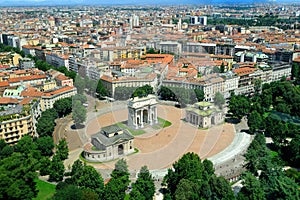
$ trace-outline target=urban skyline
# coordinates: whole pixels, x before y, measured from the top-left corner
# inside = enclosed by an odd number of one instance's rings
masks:
[[[58,0],[49,1],[43,0],[23,0],[25,1],[18,0],[14,0],[6,1],[8,0],[3,0],[1,4],[2,8],[4,6],[45,6],[68,5],[122,5],[171,5],[204,4],[210,5],[217,4],[245,4],[268,3],[296,3],[299,1],[293,0],[247,0],[243,1],[229,0],[210,0],[206,1],[200,0],[185,0],[181,1],[175,0],[159,0],[161,1],[156,0],[152,1],[142,0],[126,0],[122,1],[118,0],[96,0],[92,2],[84,0],[70,0],[72,1]]]

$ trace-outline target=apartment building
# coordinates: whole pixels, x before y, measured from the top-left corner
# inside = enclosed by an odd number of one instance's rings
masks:
[[[69,71],[69,56],[67,55],[60,54],[54,53],[50,53],[48,52],[45,54],[46,62],[53,66],[59,68],[57,67],[65,66]]]
[[[30,97],[40,99],[40,106],[42,111],[44,111],[48,109],[53,108],[53,104],[58,100],[69,97],[74,96],[76,93],[77,95],[77,89],[74,87],[68,86],[64,86],[62,87],[58,87],[42,92],[35,88],[31,87],[29,87],[22,91],[20,95],[22,97]]]
[[[10,99],[3,97],[0,100],[0,104],[4,111],[0,111],[0,139],[3,139],[7,144],[12,145],[16,144],[23,136],[28,135],[32,136],[36,136],[35,125],[37,121],[41,114],[41,110],[39,106],[39,101],[35,99],[29,98],[25,98],[21,100]]]
[[[154,92],[157,89],[158,83],[157,75],[155,73],[147,74],[147,75],[143,77],[136,77],[128,76],[116,77],[105,75],[101,76],[101,79],[105,88],[109,91],[112,97],[113,98],[114,98],[115,90],[118,87],[140,87],[145,85],[149,85],[154,88]]]

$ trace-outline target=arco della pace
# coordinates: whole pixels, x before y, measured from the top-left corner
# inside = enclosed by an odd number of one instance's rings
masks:
[[[157,123],[158,122],[157,115],[157,103],[156,96],[154,95],[149,95],[146,97],[141,97],[143,98],[135,97],[129,100],[128,105],[128,126],[133,128],[135,129],[144,128],[145,124],[147,124],[152,125]]]
[[[86,160],[93,162],[100,162],[113,160],[130,154],[134,152],[134,137],[129,132],[129,131],[115,124],[110,126],[102,127],[100,131],[91,137],[91,142],[85,144],[84,149],[83,155]],[[148,125],[153,125],[158,123],[157,112],[157,101],[155,95],[149,95],[146,97],[135,97],[130,99],[128,103],[128,127],[135,129],[140,129],[145,127]]]

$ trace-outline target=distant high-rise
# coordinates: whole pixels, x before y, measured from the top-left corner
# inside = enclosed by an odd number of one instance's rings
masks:
[[[190,24],[193,25],[202,25],[206,26],[207,24],[207,16],[191,16],[190,19]]]
[[[132,19],[133,18],[132,20],[133,22],[133,27],[138,27],[139,25],[139,16],[133,15]]]

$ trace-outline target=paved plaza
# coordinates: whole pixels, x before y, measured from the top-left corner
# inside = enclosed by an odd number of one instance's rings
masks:
[[[124,157],[127,161],[130,171],[138,171],[143,165],[147,165],[149,169],[154,170],[168,168],[186,152],[195,152],[203,159],[215,155],[223,150],[231,144],[235,136],[234,125],[225,123],[205,130],[201,130],[184,121],[184,117],[185,113],[184,109],[180,109],[173,106],[162,105],[158,105],[158,116],[171,122],[171,126],[157,130],[150,128],[151,127],[146,128],[147,133],[135,137],[135,147],[139,149],[138,153]],[[92,111],[89,112],[85,128],[76,131],[72,130],[66,130],[66,133],[68,141],[73,143],[76,138],[80,138],[82,145],[89,140],[90,136],[98,132],[103,127],[113,124],[117,122],[126,121],[128,113],[126,107],[126,103],[122,102],[106,103],[102,102],[96,112]],[[69,159],[65,161],[66,166],[71,166],[73,162],[77,159],[82,150],[77,141],[76,145],[68,144],[71,149]],[[114,167],[115,161],[98,164],[90,164],[99,169],[113,169]],[[72,124],[71,120],[67,128]],[[73,137],[70,135],[72,131]]]

